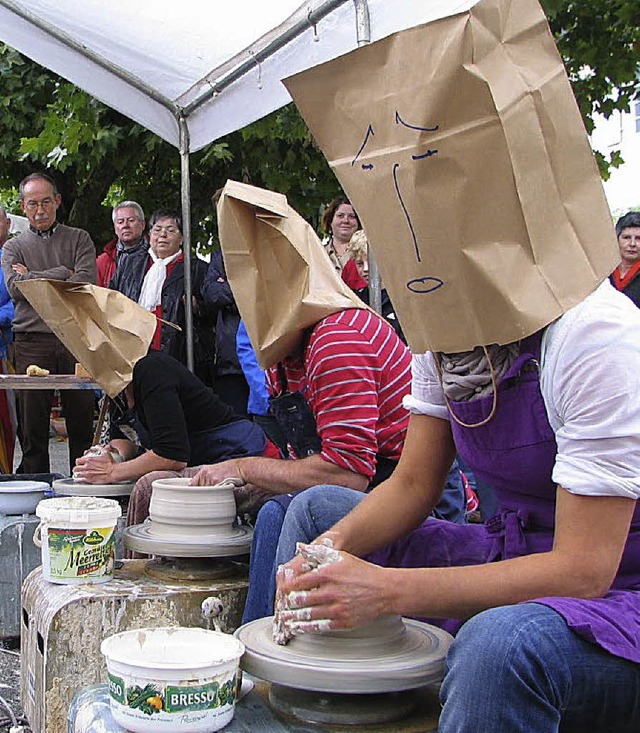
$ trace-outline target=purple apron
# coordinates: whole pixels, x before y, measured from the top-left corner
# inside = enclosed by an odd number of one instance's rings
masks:
[[[497,409],[490,421],[481,427],[465,428],[452,419],[451,424],[458,453],[478,478],[494,488],[500,510],[484,525],[456,525],[432,519],[428,520],[410,535],[387,548],[370,555],[368,559],[381,565],[399,567],[440,567],[478,564],[551,550],[553,539],[556,488],[551,476],[557,450],[554,433],[549,424],[539,382],[541,332],[523,341],[520,355],[499,382]],[[574,632],[617,656],[640,664],[640,506],[637,503],[620,567],[611,589],[603,598],[586,600],[564,597],[539,598],[534,600],[557,610]],[[493,396],[465,402],[452,403],[450,409],[461,422],[474,425],[486,418],[491,409]],[[437,624],[455,633],[462,622],[453,620],[435,620]]]

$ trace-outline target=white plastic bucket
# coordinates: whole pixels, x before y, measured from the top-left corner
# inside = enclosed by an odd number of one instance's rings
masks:
[[[197,628],[176,627],[172,628],[147,628],[125,631],[106,638],[101,645],[101,650],[106,659],[113,717],[123,728],[134,733],[208,733],[219,730],[230,722],[234,715],[238,689],[240,683],[239,660],[244,652],[244,645],[231,635]]]
[[[118,518],[121,514],[121,507],[116,500],[92,497],[60,497],[40,501],[36,509],[36,515],[42,519],[34,535],[35,544],[41,547],[43,577],[52,583],[69,584],[102,583],[112,579],[115,559],[115,531]]]

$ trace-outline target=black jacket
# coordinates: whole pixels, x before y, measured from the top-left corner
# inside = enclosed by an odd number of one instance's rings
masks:
[[[194,362],[196,375],[208,385],[212,385],[215,353],[215,314],[213,309],[206,304],[202,296],[202,289],[207,269],[207,263],[192,255],[191,264],[192,294],[195,301],[193,317]],[[181,331],[165,323],[161,326],[160,350],[186,365],[186,360],[184,261],[179,261],[174,265],[163,284],[161,300],[162,319],[180,327]],[[109,285],[111,289],[117,290],[137,302],[150,261],[149,255],[145,251],[145,257],[128,257],[117,270]]]
[[[219,250],[212,253],[210,262],[203,285],[202,295],[207,304],[214,309],[217,315],[216,320],[216,371],[219,376],[234,374],[243,375],[237,354],[236,345],[236,338],[240,317],[226,274],[221,252]]]
[[[637,307],[640,307],[640,272],[620,291],[632,300]],[[612,274],[609,279],[613,286],[616,287],[615,281]]]

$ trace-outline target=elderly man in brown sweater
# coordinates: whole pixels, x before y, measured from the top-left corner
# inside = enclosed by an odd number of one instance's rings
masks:
[[[20,281],[39,278],[96,283],[96,255],[93,243],[87,232],[58,223],[56,217],[61,198],[52,179],[40,172],[25,177],[19,186],[21,208],[30,222],[29,230],[13,238],[5,244],[2,254],[2,267],[7,287],[14,301],[15,315],[13,322],[16,372],[24,374],[31,363],[58,374],[70,374],[74,373],[75,359],[37,314],[16,286]],[[19,397],[19,408],[22,431],[23,467],[24,473],[50,473],[48,445],[52,392],[48,390],[23,390]],[[61,391],[62,408],[69,438],[70,467],[92,443],[94,398],[93,391],[75,390]]]

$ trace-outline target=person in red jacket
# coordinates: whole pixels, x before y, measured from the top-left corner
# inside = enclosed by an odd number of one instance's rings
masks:
[[[118,261],[121,255],[133,254],[139,251],[147,252],[148,244],[145,234],[145,216],[142,208],[136,201],[123,201],[115,206],[112,213],[112,217],[116,237],[104,246],[103,252],[96,258],[97,272],[97,284],[103,287],[108,287],[111,279],[115,273]]]

